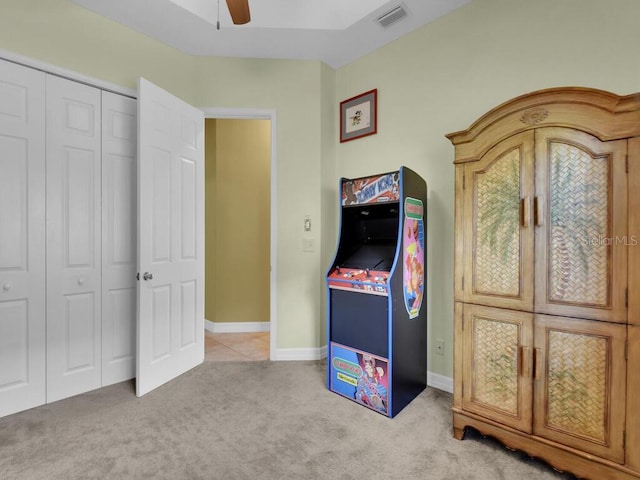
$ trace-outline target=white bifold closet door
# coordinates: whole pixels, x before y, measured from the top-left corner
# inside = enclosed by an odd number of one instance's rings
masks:
[[[46,80],[47,222],[47,403],[100,387],[102,362],[101,347],[101,110],[101,90],[50,75]]]
[[[46,398],[45,367],[45,141],[44,105],[45,101],[45,73],[3,61],[0,65],[0,417],[44,403]]]
[[[136,303],[137,205],[136,186],[137,172],[137,103],[134,99],[102,91],[102,98],[102,378],[103,386],[135,377],[136,319]]]
[[[135,100],[54,76],[47,76],[46,102],[47,108],[47,403],[135,377],[136,267],[136,159],[137,149]]]

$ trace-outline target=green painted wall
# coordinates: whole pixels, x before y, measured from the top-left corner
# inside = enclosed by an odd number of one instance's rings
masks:
[[[537,89],[573,85],[599,88],[623,95],[640,91],[639,29],[640,2],[633,0],[473,0],[470,4],[407,36],[337,71],[337,99],[344,99],[373,88],[379,89],[379,122],[377,135],[338,145],[336,175],[349,177],[391,170],[403,164],[415,170],[426,179],[429,188],[428,207],[428,262],[429,370],[452,377],[454,169],[452,165],[454,149],[444,135],[467,127],[486,111],[511,98]],[[436,338],[445,340],[445,356],[434,355]]]
[[[335,245],[338,218],[337,187],[339,176],[353,177],[391,170],[405,164],[423,176],[429,185],[428,306],[430,341],[429,370],[442,375],[452,376],[453,226],[453,148],[443,135],[468,127],[475,119],[498,104],[531,90],[566,85],[588,86],[625,94],[640,91],[640,64],[638,60],[640,1],[628,0],[478,0],[334,72],[322,62],[196,57],[189,56],[72,4],[69,0],[3,0],[0,9],[0,48],[134,89],[139,74],[197,106],[274,109],[276,113],[276,157],[277,247],[276,342],[278,348],[317,348],[325,343],[324,275]],[[341,100],[373,88],[379,88],[379,134],[340,145],[337,139],[337,105]],[[305,215],[312,216],[314,252],[302,252],[303,224]],[[446,342],[445,356],[434,355],[433,340],[441,338]]]
[[[63,68],[129,88],[136,88],[138,76],[142,76],[198,107],[266,108],[275,110],[277,120],[275,168],[278,176],[276,196],[278,213],[276,232],[277,251],[276,272],[276,318],[272,330],[278,348],[317,348],[324,343],[323,330],[320,326],[322,271],[320,257],[321,230],[320,213],[320,171],[322,160],[320,129],[323,103],[335,100],[322,98],[320,75],[324,67],[321,62],[197,57],[188,55],[115,23],[74,4],[69,0],[3,0],[0,6],[0,48]],[[316,249],[312,252],[302,252],[303,223],[305,215],[311,215],[314,221]]]
[[[137,78],[142,76],[189,102],[193,101],[194,66],[198,59],[165,45],[76,5],[69,0],[3,0],[0,4],[0,48],[130,88],[137,88]]]
[[[324,342],[324,332],[320,325],[321,302],[325,301],[321,294],[325,267],[320,257],[322,233],[321,210],[321,166],[325,160],[321,140],[322,109],[325,102],[333,103],[333,98],[323,99],[321,85],[321,73],[324,67],[320,62],[305,61],[217,58],[200,58],[196,68],[197,94],[196,105],[210,107],[244,107],[276,110],[276,158],[271,160],[277,176],[274,195],[277,207],[276,250],[276,339],[279,348],[291,348],[320,347]],[[304,217],[309,214],[312,219],[315,248],[313,252],[302,252]]]

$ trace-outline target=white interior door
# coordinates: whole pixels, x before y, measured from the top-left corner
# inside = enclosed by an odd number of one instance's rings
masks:
[[[134,99],[103,91],[102,96],[102,301],[102,385],[105,386],[135,377],[136,301],[136,244],[137,222],[136,212],[137,138],[137,105]]]
[[[138,321],[136,394],[141,396],[201,363],[204,358],[204,124],[204,113],[140,77],[138,88],[138,208],[138,270],[140,276],[138,290]]]
[[[100,116],[101,95],[98,89],[50,75],[46,78],[47,218],[47,403],[101,387],[101,139]]]
[[[45,161],[44,122],[45,99],[45,73],[0,60],[0,417],[46,403],[45,354]]]

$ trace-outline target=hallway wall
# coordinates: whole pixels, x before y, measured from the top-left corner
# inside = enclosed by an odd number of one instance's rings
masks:
[[[206,140],[205,239],[205,318],[215,323],[254,322],[269,322],[270,260],[270,177],[271,128],[269,120],[251,119],[205,119]]]

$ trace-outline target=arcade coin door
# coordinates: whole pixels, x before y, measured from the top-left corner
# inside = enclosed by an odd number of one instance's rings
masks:
[[[426,310],[426,182],[405,166],[397,171],[355,179],[341,179],[341,217],[339,242],[335,256],[327,275],[328,313],[328,389],[392,418],[426,387],[426,351],[427,337]]]

